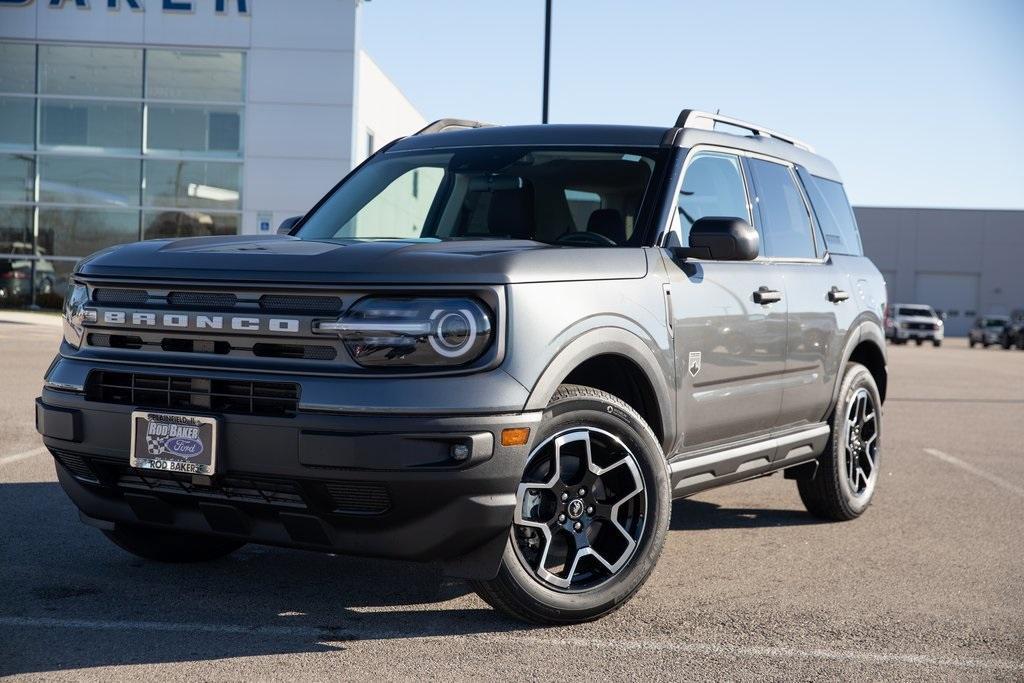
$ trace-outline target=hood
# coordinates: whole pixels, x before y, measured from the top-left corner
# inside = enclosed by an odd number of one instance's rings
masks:
[[[525,240],[482,240],[439,242],[399,241],[320,241],[273,235],[187,238],[175,240],[152,240],[114,247],[97,253],[80,262],[76,272],[85,277],[113,277],[117,278],[313,284],[506,284],[532,282],[642,278],[648,272],[645,250],[638,248],[588,248],[556,247]]]

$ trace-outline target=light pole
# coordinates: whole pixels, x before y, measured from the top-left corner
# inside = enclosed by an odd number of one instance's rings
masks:
[[[547,125],[549,116],[549,92],[550,70],[550,49],[551,27],[552,0],[545,0],[545,23],[544,46],[543,101],[542,99],[542,123]]]

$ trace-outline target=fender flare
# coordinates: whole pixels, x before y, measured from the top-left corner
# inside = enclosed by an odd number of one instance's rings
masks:
[[[543,410],[556,389],[573,370],[588,359],[603,355],[619,355],[636,365],[652,387],[662,425],[662,447],[666,448],[675,441],[675,407],[674,381],[670,384],[655,354],[644,340],[634,333],[622,328],[602,327],[589,330],[574,339],[563,347],[545,368],[531,390],[524,410]]]
[[[828,409],[824,415],[830,416],[837,402],[843,376],[843,371],[852,356],[855,349],[863,342],[871,343],[877,347],[883,358],[887,360],[886,344],[884,333],[878,322],[870,319],[863,319],[852,327],[847,336],[841,363],[838,368]]]

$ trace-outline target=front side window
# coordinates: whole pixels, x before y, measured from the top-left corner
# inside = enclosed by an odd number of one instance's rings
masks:
[[[661,150],[621,151],[516,147],[483,147],[415,152],[389,152],[371,161],[343,183],[304,224],[297,235],[305,239],[401,239],[409,240],[524,239],[569,246],[636,246],[641,238],[635,229],[651,176],[662,154]]]
[[[766,256],[777,258],[794,258],[813,259],[817,257],[810,219],[805,202],[791,170],[788,166],[759,159],[750,159],[749,163],[757,198]]]
[[[697,154],[687,168],[678,200],[678,213],[682,244],[688,244],[689,231],[695,221],[705,217],[717,217],[740,218],[750,222],[746,193],[739,161],[735,156],[709,152]]]

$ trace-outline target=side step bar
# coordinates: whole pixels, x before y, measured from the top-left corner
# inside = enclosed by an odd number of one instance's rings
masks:
[[[681,498],[703,490],[768,473],[813,460],[821,454],[829,438],[830,428],[827,423],[820,423],[807,429],[712,453],[679,459],[669,463],[673,498]]]

